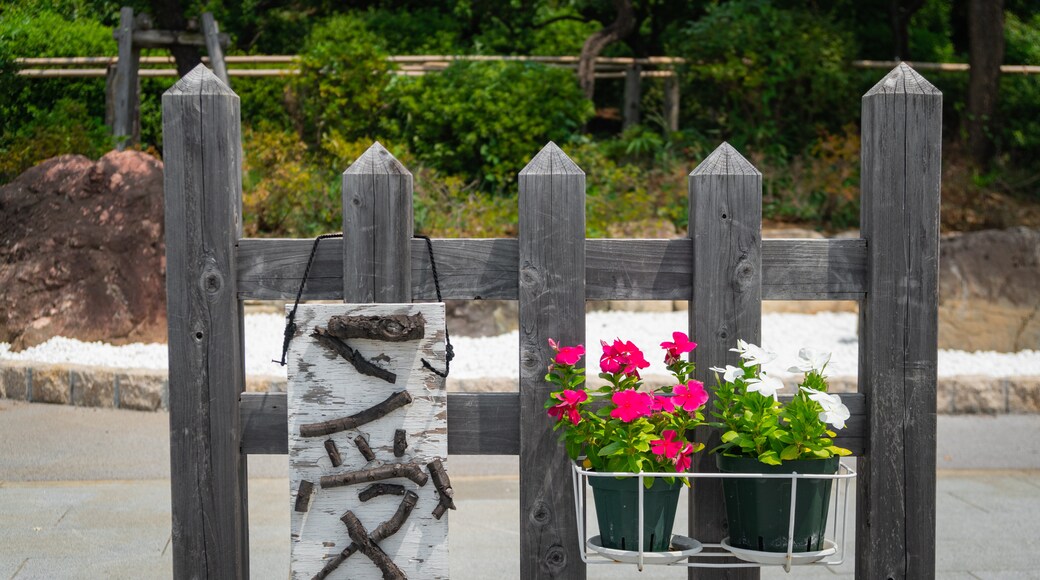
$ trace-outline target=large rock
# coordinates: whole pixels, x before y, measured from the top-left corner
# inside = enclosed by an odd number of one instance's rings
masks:
[[[47,160],[0,188],[0,342],[11,342],[15,349],[26,348],[58,335],[89,341],[100,340],[113,343],[165,341],[165,272],[163,234],[163,193],[162,162],[140,151],[111,152],[95,163],[84,156],[70,155]]]
[[[1027,349],[1040,349],[1040,230],[1019,227],[1005,230],[992,230],[944,236],[940,244],[940,269],[939,348],[1011,352]]]

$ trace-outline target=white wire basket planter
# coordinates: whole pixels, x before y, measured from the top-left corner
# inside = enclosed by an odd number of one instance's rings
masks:
[[[583,469],[577,462],[572,465],[572,478],[579,545],[582,560],[588,565],[627,563],[635,565],[640,572],[647,565],[661,565],[694,568],[736,568],[781,567],[789,573],[794,566],[838,566],[845,562],[850,485],[857,472],[842,461],[834,474],[703,473],[647,472],[596,472]],[[790,479],[791,486],[787,552],[765,552],[742,549],[728,545],[726,537],[719,543],[705,543],[677,534],[672,535],[672,551],[662,552],[644,551],[644,478],[673,477],[691,480],[700,479]],[[587,491],[589,477],[638,478],[638,550],[617,550],[605,548],[597,544],[599,536],[588,537],[587,514]],[[815,552],[794,552],[794,536],[798,481],[829,479],[836,482],[831,498],[832,508],[826,531],[823,549]],[[722,558],[735,558],[741,561],[720,562]]]

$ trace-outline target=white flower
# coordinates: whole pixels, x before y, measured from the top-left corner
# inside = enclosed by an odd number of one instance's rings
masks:
[[[776,399],[776,392],[784,388],[784,384],[780,379],[770,376],[762,372],[760,378],[751,378],[746,381],[748,392],[758,392],[764,396]]]
[[[843,429],[845,426],[845,421],[849,419],[851,415],[849,410],[841,401],[840,396],[830,394],[807,387],[802,386],[802,390],[809,394],[810,399],[820,404],[823,410],[819,415],[819,419],[824,422],[831,425],[837,429]]]
[[[738,339],[736,348],[730,350],[734,352],[738,352],[742,358],[750,365],[762,365],[770,362],[775,359],[777,355],[758,346]]]
[[[793,366],[788,369],[789,372],[800,372],[807,373],[814,370],[821,373],[831,358],[831,353],[816,351],[806,348],[802,348],[799,352],[799,364]]]
[[[744,376],[744,372],[742,368],[728,365],[724,368],[716,367],[712,367],[709,369],[718,373],[723,373],[723,378],[725,382],[732,383],[736,379]]]

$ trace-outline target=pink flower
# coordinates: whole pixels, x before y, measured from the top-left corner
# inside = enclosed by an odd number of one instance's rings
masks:
[[[675,466],[676,472],[683,472],[688,470],[691,466],[694,447],[692,443],[686,443],[678,452],[675,458]]]
[[[610,412],[611,417],[621,419],[623,422],[628,423],[640,417],[651,415],[651,408],[652,398],[649,394],[631,389],[616,392],[612,396],[612,401],[616,407]]]
[[[653,395],[652,411],[674,412],[675,401],[673,397],[660,395]]]
[[[588,396],[585,390],[571,390],[567,389],[557,395],[562,402],[548,409],[548,415],[555,418],[559,421],[564,419],[565,414],[571,421],[575,425],[580,422],[580,415],[578,409],[579,405],[587,400]]]
[[[693,412],[706,403],[709,397],[700,381],[693,380],[689,380],[686,385],[676,385],[673,389],[674,399],[674,403],[688,412]]]
[[[577,346],[569,347],[560,347],[555,358],[555,363],[563,365],[575,365],[581,357],[586,353],[582,344]]]
[[[650,367],[649,363],[645,359],[643,353],[630,341],[622,343],[619,339],[615,339],[613,344],[609,345],[605,342],[601,341],[603,352],[600,361],[601,370],[605,373],[614,374],[619,372],[639,378],[638,369]]]
[[[663,438],[656,440],[650,442],[652,452],[657,455],[663,455],[668,458],[673,458],[683,449],[683,441],[674,439],[677,434],[675,430],[664,430],[662,433]]]
[[[697,345],[696,343],[689,341],[688,337],[685,333],[679,332],[673,332],[673,342],[663,342],[659,345],[666,350],[665,363],[670,364],[679,360],[681,355],[691,352]]]

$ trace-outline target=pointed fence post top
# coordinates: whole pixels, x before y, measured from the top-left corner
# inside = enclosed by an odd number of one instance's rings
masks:
[[[554,142],[549,141],[520,172],[518,176],[537,175],[584,175],[584,171],[568,157]]]
[[[704,175],[740,175],[761,176],[761,174],[752,164],[727,142],[723,142],[688,175],[692,177]]]
[[[905,62],[901,62],[864,95],[864,98],[880,95],[893,94],[910,94],[939,95],[943,94],[937,88]]]
[[[380,142],[376,141],[342,173],[345,175],[412,175],[401,162],[394,157]]]
[[[179,80],[169,89],[165,92],[163,96],[194,95],[204,94],[209,95],[225,95],[238,96],[235,92],[218,78],[208,67],[201,63]]]

